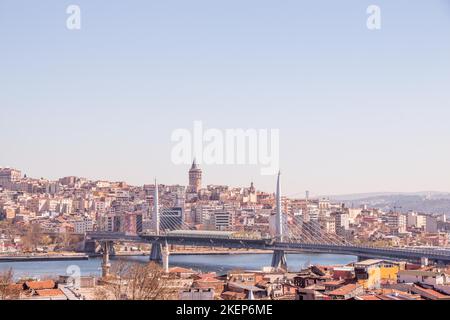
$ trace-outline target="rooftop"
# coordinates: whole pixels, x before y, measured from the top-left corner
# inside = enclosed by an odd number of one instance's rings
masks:
[[[264,289],[251,285],[247,285],[239,283],[234,282],[230,282],[228,285],[231,287],[234,287],[242,289],[249,291],[253,291],[256,292],[261,291],[265,291]]]
[[[25,286],[30,289],[37,290],[49,289],[53,289],[55,286],[55,282],[52,280],[46,280],[44,281],[29,281],[25,282]]]
[[[345,295],[349,294],[361,286],[357,284],[348,284],[339,288],[327,293],[329,295],[337,295],[342,296],[340,295]]]
[[[171,273],[190,273],[195,274],[196,272],[194,270],[180,267],[172,267],[174,268],[170,268],[169,271]]]
[[[435,277],[440,275],[444,273],[442,272],[427,271],[417,270],[400,270],[398,273],[398,275],[405,275],[418,276],[422,276]]]
[[[366,267],[364,266],[369,266],[381,263],[385,260],[377,259],[369,259],[360,262],[356,262],[355,265],[356,266],[361,266]]]
[[[59,289],[44,289],[42,290],[37,290],[36,293],[39,296],[65,296],[63,292]]]
[[[450,300],[450,296],[445,294],[443,294],[435,290],[431,289],[424,288],[416,285],[413,285],[411,291],[413,291],[413,292],[421,295],[425,294],[427,294],[423,296],[426,298],[430,298],[434,300]]]
[[[373,300],[382,300],[379,296],[375,295],[362,295],[360,296],[355,297],[356,300],[375,301]]]

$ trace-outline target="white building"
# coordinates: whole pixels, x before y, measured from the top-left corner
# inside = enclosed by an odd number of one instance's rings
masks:
[[[214,290],[210,288],[211,289],[190,289],[181,291],[179,296],[180,300],[214,300]]]
[[[412,270],[399,270],[397,277],[398,283],[418,283],[430,285],[432,286],[445,284],[448,280],[445,273],[428,271]]]
[[[229,211],[216,211],[215,213],[214,211],[213,222],[214,228],[217,230],[230,230],[233,226],[233,213]]]
[[[13,169],[9,168],[0,168],[0,185],[8,185],[12,182],[16,182],[20,180],[21,178],[21,172],[18,170]]]
[[[421,229],[425,229],[426,225],[426,215],[420,214],[418,214],[416,218],[416,223],[415,227]]]
[[[397,233],[404,233],[406,232],[407,220],[407,216],[403,214],[399,213],[391,213],[386,216],[386,222],[387,226],[388,226]]]
[[[410,211],[412,212],[408,212],[407,217],[407,227],[416,227],[417,225],[417,214],[418,213]]]
[[[341,235],[345,234],[346,230],[350,229],[349,228],[350,221],[349,216],[349,214],[340,212],[338,212],[334,214],[335,224],[336,233]]]
[[[91,219],[85,218],[81,220],[77,220],[73,222],[74,229],[74,233],[79,234],[83,234],[87,232],[92,232],[94,229],[94,223]]]

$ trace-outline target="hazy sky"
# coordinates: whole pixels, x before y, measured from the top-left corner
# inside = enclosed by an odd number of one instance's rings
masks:
[[[56,178],[67,175],[77,175],[95,179],[124,180],[134,184],[150,183],[155,175],[162,184],[187,184],[187,165],[174,165],[171,161],[171,133],[178,128],[192,129],[194,120],[201,120],[206,128],[280,129],[280,159],[285,194],[291,195],[310,190],[312,194],[333,194],[381,191],[450,190],[450,0],[375,0],[311,1],[289,0],[166,0],[162,1],[50,0],[0,0],[0,166],[17,167],[30,176]],[[211,166],[204,166],[204,184],[249,185],[253,180],[257,188],[270,191],[275,189],[275,176],[261,176],[259,166]],[[66,28],[66,7],[75,3],[81,7],[81,30],[71,31]],[[381,6],[381,30],[371,31],[366,28],[367,8],[371,3]]]

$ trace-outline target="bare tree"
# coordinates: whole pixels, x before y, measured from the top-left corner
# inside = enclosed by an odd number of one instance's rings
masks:
[[[169,279],[160,266],[152,262],[146,264],[136,263],[132,263],[121,260],[113,264],[111,268],[111,276],[104,280],[103,293],[99,287],[96,297],[100,300],[111,298],[118,300],[122,299],[135,300],[163,300],[169,298],[176,292],[168,287]]]
[[[8,270],[4,271],[0,273],[0,300],[3,300],[14,299],[18,298],[20,294],[20,290],[17,288],[13,286],[14,282],[13,280],[14,278],[13,270],[11,268]]]
[[[128,292],[131,300],[161,300],[169,298],[171,291],[169,287],[168,278],[159,265],[153,262],[146,264],[133,264],[130,269],[128,287]]]
[[[110,271],[111,275],[105,280],[105,288],[109,293],[109,294],[113,296],[115,300],[122,300],[126,296],[127,288],[128,277],[129,271],[131,267],[131,264],[123,260],[118,261],[113,263]]]
[[[110,300],[109,297],[108,292],[109,294],[108,290],[102,287],[97,287],[94,292],[94,300]]]
[[[35,250],[37,247],[41,242],[42,238],[42,234],[41,229],[39,224],[32,224],[28,229],[26,233],[22,238],[22,241],[25,248],[29,250]]]

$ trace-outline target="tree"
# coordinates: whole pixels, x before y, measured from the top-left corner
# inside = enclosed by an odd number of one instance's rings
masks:
[[[48,235],[44,235],[43,237],[42,235],[41,243],[46,246],[50,245],[50,243],[51,245],[53,241],[52,238]]]
[[[94,292],[94,300],[110,300],[109,297],[108,293],[109,293],[107,289],[99,287],[96,287],[95,291]]]
[[[107,296],[113,296],[115,300],[122,300],[126,296],[127,288],[127,279],[130,272],[131,263],[129,263],[123,260],[120,260],[112,264],[110,272],[112,274],[107,278],[105,279],[106,283],[105,288],[107,292]]]
[[[28,229],[26,233],[22,238],[22,241],[25,248],[29,250],[36,250],[37,246],[41,244],[42,236],[41,228],[39,224],[32,224]]]
[[[103,292],[100,288],[96,293],[95,298],[101,300],[109,298],[119,300],[125,299],[132,300],[162,300],[170,298],[176,291],[170,289],[168,285],[170,280],[158,264],[151,262],[147,264],[135,263],[126,262],[122,260],[113,264],[111,268],[111,276],[105,280],[105,284],[103,287]]]
[[[75,250],[77,245],[81,240],[81,236],[72,234],[66,230],[65,232],[61,233],[60,232],[56,238],[55,236],[54,242],[58,250]]]
[[[13,286],[14,283],[13,278],[14,280],[14,275],[12,270],[11,268],[8,270],[4,271],[0,273],[0,300],[3,300],[14,299],[18,298],[20,294],[20,290],[16,287]]]
[[[130,300],[161,300],[169,298],[172,292],[168,287],[168,278],[160,266],[153,262],[146,264],[133,264],[130,269],[128,286],[129,296]]]

